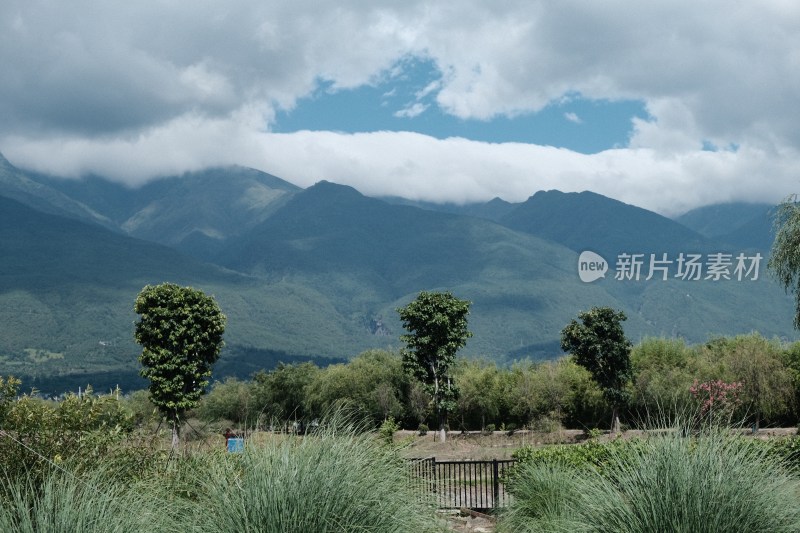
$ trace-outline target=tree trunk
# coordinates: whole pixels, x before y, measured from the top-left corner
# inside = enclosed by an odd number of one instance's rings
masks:
[[[179,419],[176,414],[172,419],[172,435],[171,448],[173,451],[177,451],[179,447],[180,441],[180,423]]]
[[[612,414],[611,433],[612,436],[616,436],[620,431],[620,424],[618,407],[614,406],[612,410]]]

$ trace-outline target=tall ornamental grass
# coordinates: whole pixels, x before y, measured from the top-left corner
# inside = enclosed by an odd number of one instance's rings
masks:
[[[569,465],[563,462],[533,463],[523,466],[511,486],[515,498],[512,505],[502,517],[498,530],[502,532],[563,531],[608,532],[649,532],[703,533],[755,531],[786,532],[800,531],[800,481],[769,448],[746,438],[715,432],[688,438],[677,431],[664,435],[651,437],[634,445],[612,447],[603,468]]]
[[[373,435],[361,434],[354,428],[324,430],[304,437],[277,437],[268,443],[246,447],[243,454],[219,455],[202,474],[201,489],[197,515],[203,531],[224,533],[235,532],[239,533],[272,531],[288,533],[363,532],[397,533],[443,531],[436,517],[435,507],[423,495],[411,488],[408,469],[395,452],[379,442]]]
[[[158,498],[159,491],[152,487],[132,486],[115,481],[103,472],[98,471],[79,477],[55,469],[42,477],[23,476],[13,479],[6,477],[0,478],[0,531],[19,533],[142,533],[179,531],[177,517],[172,505]]]

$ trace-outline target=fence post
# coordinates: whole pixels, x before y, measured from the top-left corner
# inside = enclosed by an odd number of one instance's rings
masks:
[[[500,481],[499,476],[499,468],[497,459],[493,459],[493,499],[492,506],[495,507],[499,506],[499,485]]]
[[[437,505],[441,505],[441,497],[439,494],[439,490],[437,480],[437,469],[435,456],[431,458],[432,479],[432,483],[433,491],[436,495]]]

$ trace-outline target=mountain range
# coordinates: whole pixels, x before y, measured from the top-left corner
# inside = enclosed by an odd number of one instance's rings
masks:
[[[767,276],[766,261],[772,238],[768,205],[730,204],[700,208],[674,220],[594,193],[537,192],[518,205],[498,199],[485,203],[466,205],[420,203],[398,198],[369,198],[350,187],[322,181],[304,190],[269,174],[241,167],[215,168],[159,179],[134,190],[94,175],[80,180],[41,175],[16,168],[0,155],[0,375],[14,372],[47,391],[79,384],[141,386],[136,376],[138,348],[132,340],[134,298],[144,285],[168,281],[194,286],[214,295],[228,318],[225,349],[216,373],[244,376],[280,361],[340,361],[371,347],[397,348],[402,330],[395,309],[411,300],[421,290],[448,290],[471,301],[470,328],[474,334],[464,353],[504,361],[558,357],[560,329],[578,313],[594,305],[609,305],[627,312],[626,331],[634,342],[647,335],[677,336],[700,343],[714,336],[760,331],[763,335],[794,339],[792,300]],[[606,265],[605,277],[584,283],[579,276],[579,256],[588,249]],[[682,258],[693,254],[702,260],[700,280],[681,279]],[[714,261],[729,279],[711,275]],[[737,256],[751,269],[737,271]]]

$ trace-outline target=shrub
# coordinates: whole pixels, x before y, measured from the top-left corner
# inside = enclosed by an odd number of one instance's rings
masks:
[[[424,436],[428,434],[429,428],[426,423],[420,423],[418,427],[418,431],[420,436]]]
[[[496,428],[495,424],[488,424],[484,427],[483,431],[483,435],[492,435]]]
[[[394,418],[390,416],[384,420],[380,427],[378,432],[380,439],[390,445],[393,441],[394,433],[400,429],[399,425],[397,423]]]
[[[770,448],[751,439],[729,436],[719,432],[684,438],[678,430],[632,443],[606,446],[601,470],[586,461],[581,468],[560,460],[530,460],[519,469],[509,485],[515,496],[513,504],[500,523],[498,531],[561,531],[565,530],[646,532],[653,531],[703,531],[707,532],[744,531],[797,531],[800,527],[800,481]]]
[[[116,449],[133,428],[132,416],[114,395],[96,396],[88,386],[86,392],[80,396],[69,394],[59,403],[49,402],[26,394],[4,406],[3,427],[6,437],[0,440],[0,466],[7,477],[29,476],[37,472],[44,473],[50,468],[50,462],[72,461],[74,468],[91,467]]]
[[[204,532],[241,532],[278,531],[290,533],[355,531],[372,532],[442,531],[438,524],[434,506],[412,489],[406,466],[390,448],[384,446],[370,434],[360,434],[353,428],[337,429],[327,422],[319,432],[302,438],[277,436],[262,446],[249,445],[243,454],[229,455],[219,454],[199,481],[203,487],[203,493],[198,502],[198,513]]]
[[[612,456],[622,456],[644,445],[641,440],[636,439],[628,441],[618,440],[602,443],[596,440],[589,440],[583,443],[577,444],[536,447],[528,445],[521,447],[511,455],[519,461],[514,470],[516,476],[522,471],[524,465],[529,464],[535,465],[558,464],[577,469],[592,469],[598,472],[603,472]]]

